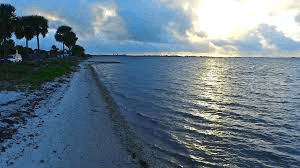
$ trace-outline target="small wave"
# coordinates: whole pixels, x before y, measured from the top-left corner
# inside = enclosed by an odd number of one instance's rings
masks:
[[[176,131],[182,133],[186,133],[192,135],[193,135],[194,138],[199,138],[209,140],[218,141],[222,141],[223,139],[223,137],[218,135],[223,135],[220,133],[221,134],[216,133],[219,132],[215,130],[210,127],[206,126],[205,126],[202,128],[197,128],[186,125],[181,125],[182,127],[177,128]]]
[[[197,122],[208,123],[213,123],[213,121],[209,120],[204,117],[203,117],[199,114],[197,115],[192,113],[188,113],[183,111],[173,111],[172,114],[175,115],[182,117],[178,119],[182,120],[181,121],[185,118],[193,119],[199,121]]]
[[[254,110],[258,109],[258,107],[253,105],[242,104],[237,102],[218,102],[215,104],[223,106],[239,107],[240,107],[248,109]]]
[[[281,101],[269,100],[265,99],[266,102],[269,103],[282,104],[286,104],[291,102],[288,101]]]
[[[215,164],[211,163],[205,161],[205,157],[202,157],[200,160],[198,155],[198,159],[193,158],[190,154],[177,151],[159,146],[155,146],[153,150],[157,150],[165,154],[165,160],[174,165],[177,167],[187,167],[185,166],[201,167],[203,166],[210,167],[214,165]],[[180,165],[182,166],[179,166]]]
[[[140,116],[145,119],[149,121],[150,121],[155,124],[159,124],[159,119],[158,119],[154,117],[141,112],[139,112],[135,113],[139,116]]]

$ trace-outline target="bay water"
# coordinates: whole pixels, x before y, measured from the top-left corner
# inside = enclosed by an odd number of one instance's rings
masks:
[[[154,159],[158,160],[165,167],[300,167],[300,58],[222,58],[200,57],[169,57],[95,56],[93,60],[104,61],[117,61],[121,63],[107,64],[100,63],[93,65],[101,80],[119,107],[120,111],[140,141],[156,154]]]

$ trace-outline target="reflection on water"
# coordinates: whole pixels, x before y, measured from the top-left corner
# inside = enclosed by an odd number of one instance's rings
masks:
[[[95,65],[103,81],[108,88],[120,107],[125,117],[142,141],[157,153],[156,159],[161,163],[152,167],[263,167],[300,167],[300,156],[300,88],[299,59],[234,58],[183,58],[149,57],[145,58],[115,57],[120,60],[122,64],[103,64]]]
[[[185,130],[197,133],[201,135],[219,137],[223,137],[223,131],[219,128],[221,128],[222,118],[214,112],[220,109],[216,102],[220,101],[224,101],[224,92],[230,92],[230,83],[227,83],[223,77],[224,73],[225,73],[223,67],[228,62],[224,61],[220,62],[219,60],[209,59],[207,60],[200,61],[195,65],[193,72],[189,77],[191,80],[189,85],[193,87],[188,87],[185,93],[187,94],[191,103],[199,107],[205,107],[203,108],[191,108],[187,112],[194,116],[202,118],[210,123],[205,126],[210,128],[208,129],[203,129],[203,127],[194,127],[190,125],[193,121],[188,122],[183,126]],[[183,143],[187,149],[202,151],[210,155],[216,154],[215,150],[211,150],[204,141],[199,141],[197,136],[192,136],[186,135],[182,137]],[[200,161],[205,161],[205,159],[194,155],[189,155],[193,160]],[[194,124],[201,123],[201,119],[197,123],[197,120]]]

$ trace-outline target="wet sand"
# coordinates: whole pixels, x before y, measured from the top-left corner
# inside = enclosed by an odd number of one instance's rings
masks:
[[[46,100],[42,100],[34,111],[35,117],[29,119],[25,125],[19,128],[17,134],[5,142],[5,146],[9,146],[5,151],[0,153],[0,167],[33,168],[53,167],[58,168],[69,168],[86,167],[90,168],[103,167],[138,167],[137,160],[136,162],[124,147],[117,136],[113,132],[113,124],[105,103],[101,95],[101,91],[97,86],[86,63],[82,63],[79,70],[72,76],[69,83],[52,94],[48,96]]]

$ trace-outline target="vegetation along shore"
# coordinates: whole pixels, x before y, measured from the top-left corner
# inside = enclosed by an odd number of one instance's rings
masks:
[[[39,87],[44,82],[53,80],[57,77],[68,74],[74,70],[82,59],[88,58],[88,54],[85,54],[85,49],[81,46],[76,44],[78,39],[77,35],[73,32],[71,27],[66,25],[62,25],[56,30],[55,37],[56,41],[61,42],[63,50],[59,50],[54,44],[48,51],[40,49],[40,37],[45,38],[48,32],[48,20],[42,16],[32,15],[34,16],[16,16],[16,11],[15,7],[9,4],[0,4],[0,23],[1,27],[0,36],[0,90],[15,90],[34,89]],[[13,39],[13,35],[20,40],[25,38],[26,42],[25,46],[16,45]],[[37,44],[37,48],[33,49],[28,46],[28,41],[32,40],[36,37]],[[17,53],[21,55],[21,61],[13,61],[13,56]]]

